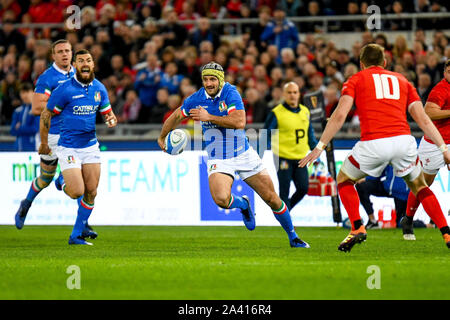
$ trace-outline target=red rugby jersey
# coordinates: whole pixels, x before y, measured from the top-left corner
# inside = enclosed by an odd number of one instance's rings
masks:
[[[428,97],[427,102],[431,102],[436,104],[443,110],[450,110],[450,83],[444,78],[432,89]],[[434,120],[433,122],[441,134],[446,144],[450,144],[450,118],[446,118],[444,119]],[[425,140],[431,143],[434,143],[430,138],[425,135]]]
[[[342,90],[342,95],[348,95],[354,98],[354,101],[360,121],[361,133],[361,141],[377,139],[410,134],[410,128],[407,121],[406,114],[408,106],[415,101],[420,101],[420,98],[416,90],[407,80],[404,76],[398,73],[389,71],[379,66],[374,66],[361,71],[352,76],[348,81],[344,83]]]

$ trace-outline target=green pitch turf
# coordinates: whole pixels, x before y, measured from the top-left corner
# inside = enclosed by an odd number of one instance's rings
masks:
[[[337,247],[349,231],[341,228],[296,228],[299,235],[311,244],[311,249],[290,249],[285,233],[278,227],[257,227],[252,233],[241,227],[95,227],[100,237],[92,241],[95,246],[68,246],[67,241],[72,227],[66,226],[25,226],[23,230],[16,230],[14,226],[0,226],[0,299],[173,299],[177,300],[194,299],[263,299],[450,299],[449,280],[450,251],[445,245],[437,229],[416,229],[417,241],[402,241],[401,230],[369,230],[367,242],[356,245],[350,253],[337,251]],[[73,265],[80,267],[80,289],[68,289],[66,280],[73,275],[66,273],[68,267]],[[367,283],[376,284],[371,266],[379,267],[380,289],[369,289]]]

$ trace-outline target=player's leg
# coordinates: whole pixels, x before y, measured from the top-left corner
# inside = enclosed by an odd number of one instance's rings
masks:
[[[29,191],[26,198],[21,203],[19,209],[16,214],[15,218],[16,226],[19,230],[23,227],[27,213],[33,201],[41,191],[49,185],[53,179],[55,174],[58,162],[58,158],[56,154],[58,149],[58,145],[59,135],[49,134],[48,141],[50,147],[52,151],[52,153],[48,155],[41,155],[40,168],[40,176],[34,179],[31,184]]]
[[[339,251],[349,252],[356,243],[360,243],[366,240],[367,236],[366,230],[362,222],[359,211],[360,200],[355,185],[356,182],[366,176],[367,174],[361,170],[361,165],[352,153],[345,160],[338,174],[337,178],[338,192],[342,203],[348,215],[351,225],[351,231],[346,238],[342,241],[338,247]],[[375,176],[379,176],[383,169],[383,166],[378,165],[376,160],[371,167],[368,163],[364,164],[370,169],[374,169],[371,175]],[[353,151],[357,154],[361,151],[355,147]]]
[[[99,181],[100,175],[100,171],[101,167],[100,163],[90,163],[86,164],[83,164],[81,170],[82,178],[82,182],[84,190],[83,196],[78,202],[78,206],[77,217],[69,240],[69,244],[90,244],[83,239],[89,235],[83,235],[83,231],[86,229],[86,224],[94,208],[95,198],[97,194],[97,189]]]
[[[266,168],[258,173],[246,178],[244,180],[266,203],[272,210],[275,217],[287,234],[290,242],[291,247],[298,247],[309,248],[308,244],[300,239],[296,233],[292,222],[289,210],[284,201],[282,201],[275,191],[272,180],[269,175]]]
[[[299,167],[296,165],[299,161],[295,161],[293,167],[294,167],[293,178],[296,189],[295,193],[293,195],[290,200],[290,204],[289,209],[290,210],[303,199],[306,194],[307,194],[309,185],[309,178],[308,171],[307,167]]]
[[[15,224],[18,229],[22,229],[28,212],[34,200],[40,192],[50,184],[55,174],[58,160],[56,158],[49,160],[41,157],[40,166],[40,175],[33,180],[30,187],[27,195],[25,199],[21,201],[20,206],[15,216]]]
[[[279,197],[285,202],[290,210],[291,206],[289,198],[289,194],[291,183],[293,176],[294,169],[291,162],[286,159],[279,158],[279,167],[277,173],[278,180],[279,186]]]
[[[232,158],[230,159],[209,159],[207,162],[210,192],[215,203],[222,208],[229,209],[240,208],[244,224],[248,230],[252,230],[256,227],[254,215],[251,209],[248,197],[244,196],[241,197],[231,193],[231,188],[236,170],[236,166],[237,158]]]
[[[383,187],[382,183],[377,179],[368,179],[360,183],[356,183],[355,185],[361,204],[365,210],[369,218],[369,219],[365,227],[367,229],[371,229],[378,228],[378,223],[375,218],[374,214],[373,205],[370,199],[371,194],[372,195],[380,197],[384,197],[389,196]]]
[[[446,243],[448,248],[450,248],[450,229],[448,225],[439,203],[433,192],[431,190],[427,185],[423,173],[418,166],[419,173],[414,172],[404,177],[405,181],[408,185],[411,191],[422,205],[424,209],[431,219],[434,222],[441,232]],[[407,216],[407,219],[411,219],[412,223],[412,218]]]

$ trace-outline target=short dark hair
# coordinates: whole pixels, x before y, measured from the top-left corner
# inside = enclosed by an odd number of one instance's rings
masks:
[[[383,66],[384,64],[384,48],[381,46],[377,44],[371,43],[372,44],[368,44],[361,49],[360,57],[360,61],[364,64],[365,67],[374,66]]]
[[[447,67],[450,67],[450,59],[447,59],[445,63],[444,71]]]
[[[80,50],[75,53],[73,58],[74,60],[75,61],[78,55],[81,55],[88,54],[92,56],[89,51],[85,49],[82,49]]]
[[[21,84],[19,88],[19,92],[28,91],[33,91],[33,86],[32,84],[28,82],[25,82]]]
[[[52,43],[52,48],[51,46],[52,53],[56,52],[54,50],[55,48],[58,44],[69,43],[67,44],[71,45],[69,41],[65,39],[62,39],[58,40]]]

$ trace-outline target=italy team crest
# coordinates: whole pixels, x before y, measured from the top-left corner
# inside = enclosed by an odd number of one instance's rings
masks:
[[[219,111],[222,112],[226,110],[227,110],[227,106],[224,101],[220,101],[219,106]]]
[[[100,102],[101,100],[101,95],[99,91],[96,91],[94,97],[95,102]]]

